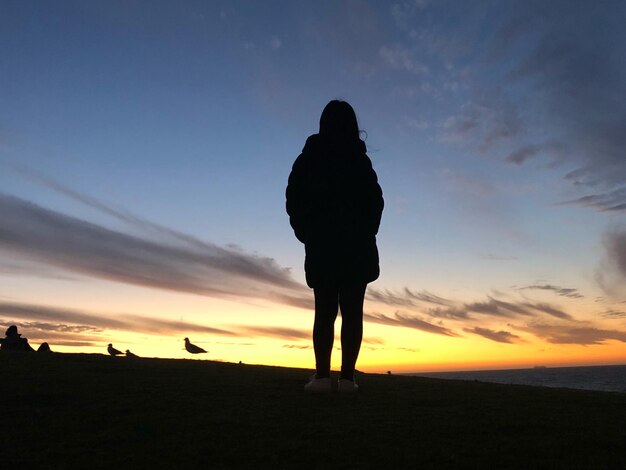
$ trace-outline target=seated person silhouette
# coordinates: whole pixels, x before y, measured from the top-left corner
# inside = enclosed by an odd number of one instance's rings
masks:
[[[17,325],[12,325],[5,331],[5,338],[0,339],[0,350],[5,351],[33,351],[35,350],[31,347],[26,338],[22,338],[17,329]]]

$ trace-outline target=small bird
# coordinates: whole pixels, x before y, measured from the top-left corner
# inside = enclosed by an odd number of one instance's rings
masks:
[[[125,353],[126,357],[130,357],[135,358],[140,357],[138,356],[130,351],[130,350],[127,349]]]
[[[112,356],[122,355],[123,353],[120,351],[114,348],[111,343],[109,343],[107,349],[108,353]]]
[[[185,348],[188,352],[193,354],[206,353],[207,351],[191,343],[190,342],[188,338],[184,338],[185,344]]]

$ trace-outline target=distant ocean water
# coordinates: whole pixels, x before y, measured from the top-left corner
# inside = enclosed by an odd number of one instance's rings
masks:
[[[444,372],[406,374],[409,375],[436,378],[488,382],[507,384],[516,384],[536,386],[552,387],[619,392],[626,393],[626,365],[611,366],[559,367],[542,367],[526,369]]]

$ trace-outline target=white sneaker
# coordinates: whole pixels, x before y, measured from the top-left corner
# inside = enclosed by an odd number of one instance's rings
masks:
[[[316,393],[327,393],[331,392],[332,386],[330,377],[322,378],[316,378],[316,375],[313,375],[308,382],[304,387],[305,392]]]
[[[339,393],[353,393],[357,392],[359,387],[358,386],[355,381],[351,381],[346,379],[339,379],[338,382],[338,387],[337,389]]]

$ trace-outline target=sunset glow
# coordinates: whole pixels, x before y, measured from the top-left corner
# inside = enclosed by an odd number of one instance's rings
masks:
[[[0,19],[0,89],[4,90],[0,116],[0,328],[15,324],[35,347],[46,340],[56,352],[105,353],[108,342],[143,357],[186,358],[312,368],[312,292],[304,283],[304,250],[291,231],[285,209],[286,178],[308,135],[316,133],[321,110],[330,99],[343,98],[354,106],[386,201],[378,241],[381,275],[365,293],[365,337],[356,368],[368,372],[408,372],[626,363],[626,110],[624,2],[575,2],[576,8],[563,8],[562,2],[473,2],[424,0],[393,2],[11,2],[3,4]],[[184,349],[184,336],[209,352],[192,358]],[[332,369],[341,366],[338,317]]]

